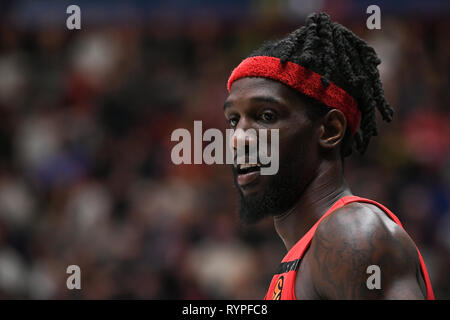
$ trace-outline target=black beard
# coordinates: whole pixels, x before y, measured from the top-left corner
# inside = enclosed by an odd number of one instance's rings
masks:
[[[266,217],[280,215],[286,212],[293,207],[298,200],[302,192],[300,177],[296,176],[297,170],[294,169],[294,163],[290,161],[286,161],[287,165],[283,167],[280,166],[278,173],[269,177],[269,181],[268,185],[263,192],[246,196],[242,192],[237,182],[237,172],[233,165],[232,170],[234,178],[234,183],[238,191],[239,197],[239,216],[242,222],[246,225],[251,225],[261,220]]]

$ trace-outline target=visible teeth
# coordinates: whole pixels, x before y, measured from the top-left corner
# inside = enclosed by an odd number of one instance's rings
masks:
[[[240,165],[240,169],[242,169],[251,168],[256,166],[260,167],[262,165],[258,164],[242,164]]]

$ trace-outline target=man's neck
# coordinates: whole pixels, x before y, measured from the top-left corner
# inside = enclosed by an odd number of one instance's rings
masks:
[[[341,198],[352,194],[343,177],[341,162],[336,163],[324,162],[319,168],[318,173],[307,186],[296,205],[286,213],[279,216],[274,217],[274,225],[278,234],[283,241],[288,252],[292,247],[320,218],[333,204]]]

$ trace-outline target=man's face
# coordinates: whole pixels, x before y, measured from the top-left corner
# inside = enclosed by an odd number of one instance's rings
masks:
[[[258,129],[279,129],[279,171],[274,175],[260,175],[260,167],[256,166],[249,168],[235,163],[232,168],[234,179],[239,195],[240,201],[239,214],[243,222],[247,224],[254,223],[267,216],[281,215],[293,207],[299,199],[307,184],[311,181],[318,162],[318,131],[307,116],[305,110],[308,106],[303,103],[299,95],[292,89],[278,82],[263,78],[243,78],[234,82],[224,106],[224,114],[231,128],[246,130],[252,128],[258,133]],[[239,139],[245,139],[245,137],[235,134],[231,140],[232,145],[236,150]],[[267,150],[271,150],[270,145],[270,132],[269,136]]]

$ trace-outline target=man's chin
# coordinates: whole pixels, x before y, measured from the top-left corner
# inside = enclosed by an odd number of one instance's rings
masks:
[[[253,192],[246,194],[238,186],[239,202],[239,216],[244,225],[251,225],[256,223],[267,217],[279,216],[291,209],[299,199],[299,188],[294,188],[290,189],[270,187],[261,192]]]
[[[241,221],[246,225],[254,224],[267,217],[277,216],[282,214],[294,206],[298,199],[300,194],[300,188],[298,185],[298,180],[294,178],[294,175],[287,175],[288,178],[282,179],[279,175],[271,176],[261,176],[257,179],[255,179],[254,184],[249,184],[245,186],[240,186],[237,180],[237,173],[233,169],[234,179],[234,183],[239,195],[239,216]]]
[[[271,196],[264,192],[251,192],[249,191],[247,195],[239,189],[239,216],[244,225],[250,225],[255,224],[260,221],[267,217],[270,217],[279,214],[277,209],[277,205],[272,201]]]
[[[258,185],[239,186],[239,185],[235,179],[235,186],[237,190],[239,198],[239,207],[238,211],[239,217],[241,221],[244,225],[250,225],[255,224],[264,218],[271,215],[268,212],[264,202],[264,198],[265,194],[264,190],[259,190]]]
[[[257,211],[255,209],[248,205],[244,205],[240,202],[239,209],[239,216],[240,220],[244,225],[248,226],[253,225],[259,222],[263,219],[270,215],[266,214],[268,213]]]

